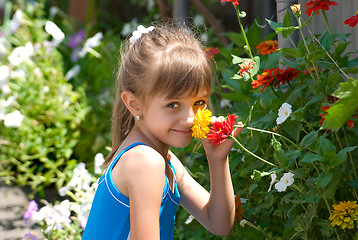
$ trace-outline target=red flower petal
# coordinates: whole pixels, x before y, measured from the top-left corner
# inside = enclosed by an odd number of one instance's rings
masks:
[[[228,116],[225,121],[221,122],[215,122],[213,126],[210,127],[210,131],[208,135],[207,134],[207,138],[213,146],[219,146],[224,140],[228,138],[233,130],[237,116],[235,115],[229,115],[228,113]]]

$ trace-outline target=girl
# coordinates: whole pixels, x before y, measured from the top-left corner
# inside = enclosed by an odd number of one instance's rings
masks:
[[[233,145],[233,141],[228,139],[219,146],[214,147],[204,138],[203,143],[210,170],[211,189],[209,193],[192,178],[180,161],[170,150],[171,146],[181,148],[189,144],[192,137],[191,129],[196,111],[206,107],[211,91],[212,74],[206,55],[198,41],[185,30],[169,26],[144,29],[141,25],[133,34],[122,56],[118,77],[117,97],[114,108],[112,129],[113,135],[112,150],[106,160],[107,170],[100,180],[83,236],[83,240],[92,239],[127,239],[164,240],[173,239],[175,213],[179,203],[206,228],[213,233],[219,235],[229,235],[233,225],[235,212],[234,193],[230,175],[228,155]],[[233,130],[236,138],[242,129]]]

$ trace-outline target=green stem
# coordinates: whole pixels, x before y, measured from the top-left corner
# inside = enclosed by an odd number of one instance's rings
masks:
[[[267,133],[275,135],[280,137],[286,140],[292,144],[298,149],[300,150],[302,149],[298,146],[292,141],[286,137],[282,135],[271,131],[259,129],[251,127],[244,127],[246,126],[242,127],[244,126],[235,125],[235,127],[241,127],[251,130]]]
[[[327,29],[330,35],[332,34],[328,21],[325,11],[322,9],[321,10],[324,17],[325,22],[327,27]]]
[[[278,166],[260,157],[253,153],[242,145],[238,140],[238,139],[234,137],[231,135],[230,134],[230,138],[234,140],[242,149],[253,156],[267,164],[271,165],[272,166],[276,167]]]
[[[310,54],[310,52],[308,46],[306,42],[305,37],[303,33],[302,28],[301,18],[300,17],[298,18],[297,19],[299,27],[299,30],[301,34],[302,38],[304,44],[308,54]],[[315,61],[311,61],[312,64],[315,70],[316,75],[318,80],[320,81],[320,78],[318,73],[318,69],[314,62]],[[309,69],[308,69],[309,71],[311,70]],[[312,74],[311,76],[313,76]]]
[[[251,50],[249,43],[247,39],[246,34],[240,19],[240,14],[239,16],[240,11],[238,7],[239,6],[233,5],[235,9],[237,16],[241,31],[243,35],[247,48],[247,49],[252,60],[254,60]]]

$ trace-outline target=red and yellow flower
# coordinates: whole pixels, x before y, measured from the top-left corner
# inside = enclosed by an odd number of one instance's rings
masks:
[[[207,59],[211,59],[217,54],[220,52],[218,48],[210,47],[207,48],[203,51],[206,53]]]
[[[262,42],[255,48],[258,49],[259,54],[263,55],[267,55],[272,53],[276,51],[278,48],[278,42],[275,40],[269,40]]]
[[[250,70],[253,69],[253,65],[256,64],[254,61],[246,62],[246,60],[244,60],[243,63],[239,64],[238,64],[240,68],[240,70],[238,72],[239,75],[242,76],[243,76],[246,71],[249,75],[250,74]]]
[[[328,8],[331,6],[337,6],[338,4],[337,2],[329,0],[309,0],[305,5],[306,9],[305,13],[307,13],[309,17],[310,15],[311,17],[312,12],[316,12],[317,16],[319,13],[318,11],[322,9],[326,11],[330,9]]]

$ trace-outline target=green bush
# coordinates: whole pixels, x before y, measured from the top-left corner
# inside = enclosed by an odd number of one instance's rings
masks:
[[[3,46],[0,56],[0,65],[3,70],[1,91],[2,97],[1,112],[2,120],[0,124],[0,137],[1,141],[0,148],[0,174],[2,180],[22,185],[29,185],[34,189],[42,188],[55,183],[60,188],[69,176],[65,176],[69,170],[73,169],[77,161],[72,159],[73,149],[78,143],[81,124],[88,110],[86,96],[83,89],[79,88],[74,91],[72,86],[65,78],[63,68],[63,58],[58,49],[64,38],[63,32],[54,26],[52,22],[46,21],[43,15],[43,5],[38,3],[14,6],[17,10],[13,17],[8,19],[1,28],[1,42]],[[7,4],[6,13],[10,16],[11,4]],[[11,120],[13,111],[18,114]]]

